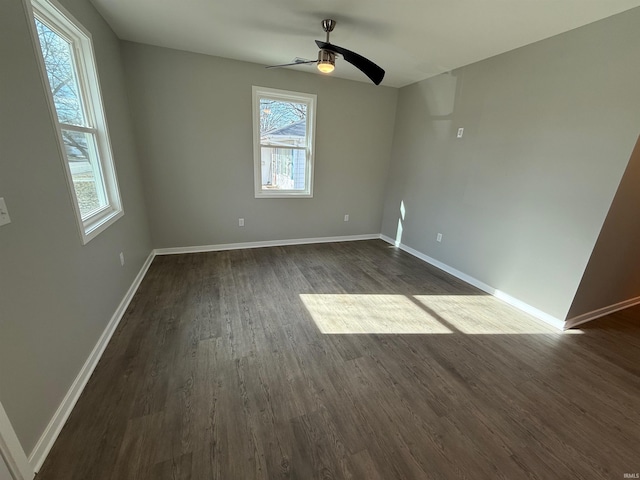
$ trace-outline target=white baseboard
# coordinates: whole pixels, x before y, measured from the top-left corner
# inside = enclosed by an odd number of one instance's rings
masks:
[[[636,297],[586,313],[577,316],[566,320],[565,325],[565,329],[569,329],[604,316],[626,308],[640,304],[640,297]]]
[[[92,351],[39,440],[28,459],[32,469],[38,472],[63,427],[95,368],[107,345],[152,262],[155,255],[151,252],[106,327]]]
[[[418,258],[466,282],[504,302],[560,330],[566,329],[565,322],[522,301],[490,286],[479,280],[445,264],[414,249],[394,240],[386,235],[381,234],[380,238],[385,241]]]
[[[31,466],[7,415],[1,403],[0,404],[0,460],[4,459],[4,461],[9,470],[10,474],[17,480],[31,480],[35,477],[35,472]]]
[[[257,248],[279,246],[325,243],[378,239],[381,238],[379,233],[374,234],[369,234],[341,236],[292,239],[263,241],[208,245],[185,247],[162,248],[154,250],[155,255],[182,254],[187,253],[197,253],[229,250]]]

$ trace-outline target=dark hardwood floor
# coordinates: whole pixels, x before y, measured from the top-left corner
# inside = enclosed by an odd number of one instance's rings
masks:
[[[640,307],[628,309],[589,324],[577,333],[560,333],[464,283],[378,240],[370,241],[268,248],[157,257],[138,291],[36,480],[337,479],[621,479],[640,470]]]

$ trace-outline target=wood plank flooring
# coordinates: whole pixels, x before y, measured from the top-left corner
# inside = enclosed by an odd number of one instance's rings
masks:
[[[584,326],[580,333],[561,333],[379,240],[269,248],[156,257],[151,267],[36,480],[355,479],[617,479],[640,471],[640,307],[632,308]]]

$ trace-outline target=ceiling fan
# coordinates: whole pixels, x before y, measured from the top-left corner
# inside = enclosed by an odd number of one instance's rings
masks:
[[[379,85],[384,78],[385,72],[383,69],[368,59],[356,53],[339,46],[330,43],[329,40],[330,33],[335,29],[336,21],[331,19],[326,19],[322,21],[323,30],[326,32],[326,42],[318,40],[315,41],[320,50],[319,51],[317,60],[299,60],[286,64],[268,66],[265,68],[277,68],[281,67],[313,63],[317,64],[317,68],[323,73],[331,73],[335,68],[335,62],[336,54],[340,55],[347,61],[363,72],[374,84]]]

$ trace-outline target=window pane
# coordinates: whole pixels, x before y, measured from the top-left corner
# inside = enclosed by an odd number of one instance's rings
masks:
[[[286,102],[260,98],[260,128],[261,144],[302,146],[306,146],[306,125],[307,105],[302,103]]]
[[[306,166],[306,157],[305,150],[301,149],[281,148],[266,146],[261,146],[261,168],[262,190],[305,190]]]
[[[86,218],[93,212],[107,205],[107,198],[101,171],[97,160],[95,138],[93,134],[62,129],[62,135],[75,191],[82,218]]]
[[[74,125],[86,125],[74,63],[73,49],[70,43],[36,18],[35,21],[37,33],[39,38],[50,87],[52,92],[55,106],[59,122]]]

